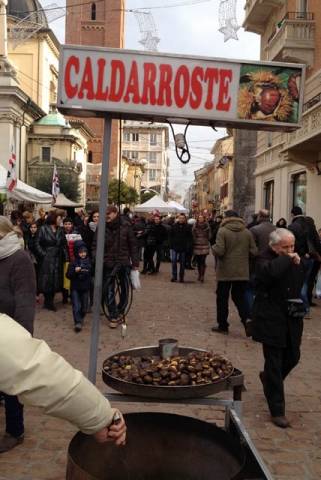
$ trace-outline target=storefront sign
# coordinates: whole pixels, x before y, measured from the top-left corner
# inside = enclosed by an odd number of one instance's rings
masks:
[[[226,126],[238,128],[291,131],[298,128],[301,116],[304,79],[304,65],[258,62],[252,63],[206,58],[148,53],[126,50],[64,45],[61,50],[59,77],[58,106],[61,111],[79,116],[105,116],[108,112],[113,118],[136,119],[155,121],[189,122],[196,125]]]

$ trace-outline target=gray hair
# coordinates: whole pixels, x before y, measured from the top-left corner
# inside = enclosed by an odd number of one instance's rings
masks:
[[[277,229],[270,233],[269,241],[269,245],[272,246],[277,244],[284,239],[287,238],[295,239],[295,238],[292,232],[287,229],[283,228],[277,228]]]

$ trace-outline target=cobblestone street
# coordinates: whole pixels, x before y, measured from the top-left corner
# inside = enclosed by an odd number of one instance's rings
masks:
[[[271,424],[258,373],[264,363],[260,345],[245,337],[243,328],[232,304],[231,311],[230,335],[224,336],[211,332],[215,317],[215,283],[213,261],[211,257],[204,285],[196,282],[196,271],[186,271],[186,284],[170,283],[169,264],[163,264],[158,275],[142,277],[142,290],[135,293],[132,309],[129,314],[126,339],[121,339],[120,330],[111,330],[102,316],[98,362],[97,384],[101,391],[108,390],[101,380],[100,369],[103,361],[110,353],[133,347],[157,344],[159,338],[171,337],[179,339],[179,345],[210,349],[225,355],[244,373],[247,391],[243,395],[243,418],[245,426],[265,462],[276,480],[319,480],[321,476],[321,362],[320,358],[321,340],[321,301],[313,310],[312,319],[305,322],[301,361],[286,382],[286,396],[287,414],[293,428],[282,430]],[[75,429],[65,422],[40,414],[39,410],[27,407],[25,411],[25,442],[10,452],[0,455],[0,480],[63,480],[65,476],[67,449]],[[52,348],[63,355],[73,365],[87,374],[88,368],[91,324],[91,315],[87,316],[85,326],[81,333],[74,334],[70,305],[63,306],[57,294],[57,313],[49,312],[39,306],[35,326],[35,336],[46,340]],[[171,411],[198,417],[205,420],[222,419],[222,414],[217,412],[218,407],[179,406],[171,406]],[[124,411],[147,410],[143,404],[135,405],[123,404],[119,407]],[[0,410],[1,428],[4,424],[3,409],[1,405]]]

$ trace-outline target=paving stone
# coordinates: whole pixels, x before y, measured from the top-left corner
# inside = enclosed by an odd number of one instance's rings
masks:
[[[262,346],[246,338],[234,305],[230,304],[230,334],[225,337],[210,331],[215,322],[215,283],[213,261],[209,258],[205,284],[196,283],[196,271],[186,271],[186,277],[190,282],[182,285],[170,283],[169,265],[163,264],[159,275],[142,277],[142,289],[134,294],[133,306],[128,316],[128,335],[122,340],[119,329],[111,330],[105,318],[101,316],[100,336],[97,366],[97,386],[103,393],[111,390],[102,382],[100,370],[103,360],[113,352],[145,345],[156,345],[160,338],[172,337],[178,339],[180,345],[209,349],[224,354],[244,373],[247,391],[243,395],[243,421],[254,443],[276,480],[321,480],[320,446],[321,442],[321,384],[320,379],[321,305],[312,309],[312,320],[306,321],[303,338],[301,362],[286,381],[286,407],[293,428],[284,431],[271,424],[270,417],[258,375],[263,366]],[[44,416],[38,408],[25,407],[26,436],[24,444],[5,454],[0,455],[0,480],[64,480],[68,445],[76,431],[74,427],[58,419]],[[49,312],[38,307],[35,329],[35,335],[46,340],[49,345],[84,373],[88,372],[92,315],[87,315],[83,331],[79,335],[74,332],[70,305],[63,306],[57,294],[57,313]],[[152,404],[141,403],[115,403],[123,412],[160,411],[188,415],[224,426],[224,411],[220,408],[181,404]],[[4,426],[4,408],[0,406],[0,425]],[[219,398],[230,398],[230,393],[224,392]]]

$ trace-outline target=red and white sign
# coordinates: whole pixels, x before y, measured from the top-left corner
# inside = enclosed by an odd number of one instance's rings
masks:
[[[68,113],[91,116],[105,116],[108,111],[114,118],[141,119],[159,121],[169,120],[175,122],[189,120],[192,124],[241,127],[274,130],[291,130],[298,128],[301,112],[304,67],[300,65],[258,62],[254,63],[160,54],[114,49],[64,45],[61,52],[59,77],[58,102],[59,109]],[[288,85],[291,80],[295,97],[290,95]]]

